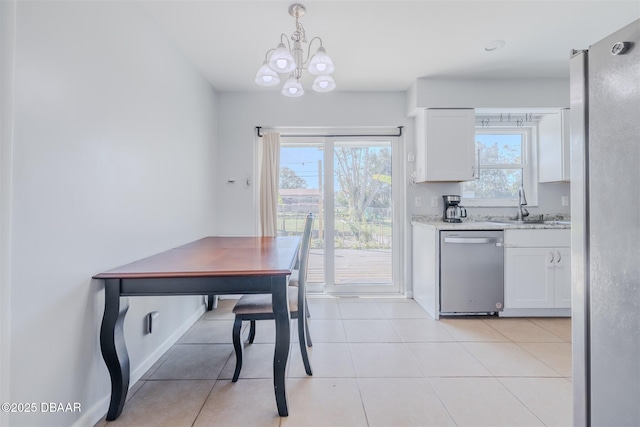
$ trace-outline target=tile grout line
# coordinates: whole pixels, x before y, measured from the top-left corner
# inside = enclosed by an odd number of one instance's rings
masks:
[[[523,405],[523,407],[527,409],[532,415],[542,423],[542,425],[546,425],[546,423],[524,402],[513,392],[501,381],[500,380],[501,377],[495,377],[496,381],[509,393],[519,402]]]
[[[525,352],[533,357],[541,363],[546,366],[553,371],[557,373],[560,377],[564,377],[564,375],[556,369],[544,361],[534,354],[529,351],[524,347],[520,344],[528,344],[525,342],[521,342],[523,343],[516,342],[515,344]],[[565,342],[534,342],[534,344],[568,344]]]
[[[344,323],[344,319],[342,319],[342,313],[343,312],[339,311],[341,318],[340,320],[345,336],[346,343],[350,358],[351,366],[353,370],[354,376],[358,390],[358,395],[360,399],[361,406],[364,414],[366,425],[370,426],[369,418],[367,412],[363,397],[361,388],[360,379],[357,374],[356,370],[352,351],[351,346]],[[340,311],[340,308],[338,303],[338,307]]]
[[[423,376],[423,378],[429,386],[440,403],[444,409],[456,426],[460,426],[454,417],[450,410],[442,399],[442,398],[431,382],[430,377],[427,376],[423,369],[421,365],[418,361],[416,356],[411,350],[407,344],[409,343],[403,341],[403,344],[418,367]]]
[[[206,405],[206,404],[212,393],[214,388],[218,381],[218,379],[217,379],[215,380],[214,380],[213,384],[202,404],[197,412],[197,413],[192,423],[191,422],[191,427],[195,427],[194,426],[202,412],[202,411]]]
[[[432,379],[439,378],[457,378],[470,380],[478,378],[492,378],[500,384],[501,388],[505,389],[519,402],[538,420],[543,424],[545,423],[539,416],[511,391],[503,381],[514,378],[525,379],[562,379],[571,383],[571,378],[563,375],[557,370],[523,347],[527,342],[518,342],[512,339],[501,332],[489,322],[483,319],[479,319],[484,324],[488,326],[507,341],[488,341],[484,340],[468,341],[460,340],[452,336],[453,341],[406,341],[399,333],[396,325],[391,321],[396,319],[413,320],[419,320],[420,318],[408,317],[410,318],[398,317],[392,317],[380,307],[385,303],[378,301],[367,301],[370,302],[375,302],[382,312],[381,314],[374,317],[367,316],[365,311],[355,318],[344,319],[342,316],[346,314],[342,308],[340,302],[336,302],[338,318],[320,316],[317,320],[339,320],[341,329],[344,334],[350,361],[358,389],[358,395],[364,415],[364,420],[367,426],[371,426],[376,421],[370,417],[375,415],[367,413],[363,395],[363,386],[362,382],[367,378],[374,378],[378,379],[421,378],[426,381],[438,402],[455,425],[461,425],[454,418],[448,407],[444,403],[441,396],[432,383]],[[347,334],[347,330],[344,320],[374,321],[385,320],[391,325],[391,330],[399,337],[404,349],[409,352],[411,360],[416,364],[421,375],[416,377],[400,377],[396,376],[390,377],[362,377],[358,376],[355,368],[354,355],[352,349],[352,345],[364,344],[397,344],[398,342],[385,341],[380,343],[375,341],[352,342],[351,338]],[[488,371],[489,376],[460,376],[428,377],[423,368],[418,362],[418,357],[409,349],[409,345],[417,343],[427,343],[431,344],[440,343],[451,343],[453,342],[460,344],[471,357]],[[560,376],[519,376],[495,375],[466,347],[465,343],[481,343],[485,344],[500,343],[505,343],[516,344],[517,348],[520,349]],[[202,416],[204,408],[211,397],[218,382],[222,381],[221,376],[225,367],[235,356],[232,348],[223,366],[200,407],[196,412],[195,418],[190,424],[192,427],[196,425],[200,416]],[[188,342],[184,343],[175,343],[167,352],[167,356],[149,375],[151,376],[167,362],[169,354],[179,345],[183,347],[201,345],[230,345],[229,343],[217,342]],[[562,341],[536,341],[532,343],[549,344],[571,344],[571,342],[566,340],[554,332],[540,325],[529,319],[527,321]],[[200,321],[205,322],[211,322],[205,326],[216,328],[224,326],[222,321],[227,322],[234,319],[223,318],[215,319],[205,319],[201,318]],[[183,381],[179,379],[155,380],[150,378],[142,379],[138,380],[142,383],[131,397],[135,396],[139,391],[148,386],[147,382],[164,381],[164,382]],[[289,379],[293,368],[292,365],[294,358],[295,348],[291,347],[288,356],[286,378]],[[281,417],[276,424],[281,427],[286,424],[286,420]],[[334,378],[348,378],[344,376],[333,377]],[[450,335],[452,334],[445,328],[444,330]],[[295,345],[292,336],[291,345]],[[246,332],[247,324],[242,331]],[[427,338],[433,337],[428,333]],[[351,301],[346,300],[342,302],[347,303]],[[331,341],[326,344],[335,344]],[[556,326],[553,324],[549,324],[551,327]],[[200,381],[200,379],[190,379],[193,380]],[[561,323],[559,326],[565,327]],[[468,331],[473,332],[473,328]],[[313,323],[314,322],[310,322],[310,327]],[[264,344],[273,344],[271,343],[261,343]],[[336,345],[341,342],[335,342]],[[311,331],[313,335],[313,328]]]

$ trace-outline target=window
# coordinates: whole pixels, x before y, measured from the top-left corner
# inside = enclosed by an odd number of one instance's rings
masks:
[[[397,293],[401,290],[400,269],[400,222],[394,219],[394,215],[401,216],[401,212],[395,212],[394,206],[400,206],[401,191],[393,190],[400,187],[401,167],[400,144],[396,138],[367,136],[333,137],[307,137],[291,136],[280,143],[280,175],[278,217],[278,235],[300,234],[306,213],[313,212],[317,214],[309,260],[308,281],[310,291],[340,294]]]
[[[475,146],[478,171],[477,178],[473,181],[461,183],[461,190],[465,205],[472,206],[516,206],[518,197],[518,187],[523,186],[530,205],[537,204],[537,186],[532,184],[536,182],[535,171],[535,158],[532,154],[532,128],[519,127],[515,128],[503,127],[505,128],[476,128],[476,141]]]

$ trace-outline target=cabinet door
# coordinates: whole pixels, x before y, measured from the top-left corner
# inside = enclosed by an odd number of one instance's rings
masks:
[[[418,117],[416,121],[417,144],[416,151],[416,169],[418,182],[433,181],[467,181],[473,179],[475,174],[475,111],[471,109],[426,109],[423,117]]]
[[[556,255],[554,267],[555,302],[554,307],[559,308],[571,308],[571,265],[570,248],[552,248]]]
[[[505,253],[505,308],[554,308],[555,293],[554,288],[554,266],[555,256],[551,250],[546,248],[506,248]]]
[[[561,112],[561,117],[562,125],[561,123],[562,133],[562,181],[570,181],[571,174],[570,171],[571,156],[570,155],[571,142],[570,135],[570,109],[562,109]]]
[[[538,125],[539,175],[539,182],[557,182],[570,180],[570,127],[569,129],[570,118],[568,109],[563,109],[557,114],[550,114],[542,117]]]

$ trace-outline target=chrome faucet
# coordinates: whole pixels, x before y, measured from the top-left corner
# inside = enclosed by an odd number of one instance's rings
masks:
[[[524,217],[525,217],[529,216],[529,212],[522,206],[527,205],[527,203],[524,189],[521,185],[518,190],[518,205],[517,220],[519,221],[523,221]]]

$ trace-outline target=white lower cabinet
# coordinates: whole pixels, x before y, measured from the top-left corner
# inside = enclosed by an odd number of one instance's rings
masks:
[[[505,251],[504,278],[504,310],[498,313],[502,317],[545,316],[571,316],[571,274],[570,229],[505,229],[504,238]],[[412,270],[413,298],[420,305],[435,319],[439,319],[440,311],[440,247],[439,230],[432,225],[414,224],[412,234],[413,272]]]
[[[550,248],[506,248],[505,253],[505,307],[510,308],[571,308],[570,279],[570,250],[566,248],[548,247]]]
[[[439,319],[440,303],[439,290],[439,233],[433,226],[421,225],[417,224],[412,226],[413,258],[413,269],[412,273],[413,293],[414,300],[420,305],[435,319]]]
[[[505,230],[505,308],[504,315],[569,315],[571,306],[571,277],[570,230]]]

